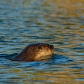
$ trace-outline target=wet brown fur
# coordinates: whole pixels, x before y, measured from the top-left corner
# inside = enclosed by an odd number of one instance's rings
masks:
[[[21,53],[14,58],[13,59],[13,60],[22,61],[29,61],[27,62],[33,61],[37,61],[42,59],[39,57],[43,57],[46,58],[46,55],[52,55],[54,51],[54,49],[53,45],[51,45],[43,43],[38,43],[36,44],[31,44],[27,46],[23,49]],[[45,55],[45,56],[44,57],[44,55]],[[41,59],[38,59],[39,58]]]

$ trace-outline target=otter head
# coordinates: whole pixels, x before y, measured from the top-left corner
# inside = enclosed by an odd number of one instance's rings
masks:
[[[36,56],[35,55],[35,60],[39,60],[46,59],[52,56],[53,52],[54,52],[54,48],[53,45],[46,44],[42,43],[39,43],[38,46],[38,52]]]
[[[37,61],[48,58],[51,56],[52,56],[53,52],[54,52],[54,48],[53,45],[51,45],[43,43],[37,43],[35,44],[31,44],[24,48],[22,52],[13,59],[13,60],[24,61]]]

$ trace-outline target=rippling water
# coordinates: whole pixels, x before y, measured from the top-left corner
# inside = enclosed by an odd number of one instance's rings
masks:
[[[0,84],[63,84],[84,84],[84,1],[80,0],[75,1],[75,0],[72,1],[68,0],[69,1],[63,0],[15,0],[0,0]],[[31,43],[39,43],[37,42],[42,42],[46,43],[53,44],[55,48],[54,56],[53,56],[51,61],[43,62],[22,62],[12,61],[5,58],[10,57],[17,55],[15,54],[20,53],[23,48],[27,45]]]

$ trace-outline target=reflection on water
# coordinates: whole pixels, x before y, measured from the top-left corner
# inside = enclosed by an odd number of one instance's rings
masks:
[[[0,0],[0,83],[3,84],[38,84],[62,84],[60,83],[67,84],[84,84],[84,1],[82,0],[44,0],[46,1],[40,0]],[[35,43],[39,42],[43,42],[51,44],[53,44],[55,48],[54,58],[53,56],[52,61],[44,62],[22,62],[12,61],[5,58],[6,57],[10,57],[15,55],[17,55],[13,53],[18,53],[27,45],[31,43]]]

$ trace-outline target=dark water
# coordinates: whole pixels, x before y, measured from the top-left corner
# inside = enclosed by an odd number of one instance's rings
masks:
[[[83,9],[84,3],[79,2],[68,4],[70,5],[69,7],[67,3],[60,3],[60,2],[52,0],[52,2],[48,2],[47,0],[43,1],[44,0],[0,0],[0,84],[84,84],[84,7]],[[54,56],[51,59],[51,61],[43,62],[22,62],[12,61],[5,58],[10,57],[17,55],[16,54],[18,53],[27,45],[31,43],[39,43],[37,42],[42,42],[46,43],[53,44],[55,48]]]

